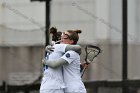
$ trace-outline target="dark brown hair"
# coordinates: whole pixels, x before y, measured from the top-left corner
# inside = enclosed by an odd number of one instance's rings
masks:
[[[60,40],[61,38],[62,32],[61,31],[57,31],[57,28],[55,27],[51,27],[49,30],[50,34],[52,34],[52,41],[56,41],[55,42]]]
[[[66,32],[70,33],[68,34],[70,39],[74,41],[73,45],[74,44],[78,44],[77,43],[79,39],[79,35],[77,34],[79,34],[83,31],[79,30],[67,30]]]

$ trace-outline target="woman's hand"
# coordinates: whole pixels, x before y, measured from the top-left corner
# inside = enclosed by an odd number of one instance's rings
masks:
[[[50,45],[49,45],[45,47],[45,51],[48,53],[50,53],[54,51],[54,47]]]

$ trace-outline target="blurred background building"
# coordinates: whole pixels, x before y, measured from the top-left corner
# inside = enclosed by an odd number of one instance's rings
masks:
[[[69,29],[81,29],[82,33],[80,34],[80,38],[79,43],[82,47],[84,52],[85,45],[90,44],[99,46],[102,50],[102,53],[96,58],[94,63],[90,64],[84,75],[83,80],[84,82],[103,81],[122,81],[122,56],[123,58],[122,51],[122,32],[123,34],[122,27],[122,0],[50,0],[50,27],[54,26],[58,28],[59,31],[65,31]],[[0,3],[0,85],[2,85],[3,80],[7,84],[14,85],[18,85],[31,84],[38,80],[42,74],[42,67],[41,60],[44,55],[44,49],[46,38],[45,40],[46,22],[46,5],[45,1],[43,2],[35,1],[37,2],[32,2],[29,0],[1,0]],[[128,39],[128,80],[140,80],[140,67],[139,69],[140,61],[139,63],[140,57],[139,58],[140,51],[139,47],[140,41],[140,13],[138,12],[140,9],[140,0],[128,0],[128,35],[127,33]],[[113,93],[121,93],[119,89],[109,90],[104,88],[100,88],[97,93],[112,93],[112,91],[117,91]],[[84,62],[85,55],[83,51],[81,58],[81,62]],[[137,88],[137,92],[129,92],[132,93],[139,93]],[[96,93],[95,91],[91,93]]]

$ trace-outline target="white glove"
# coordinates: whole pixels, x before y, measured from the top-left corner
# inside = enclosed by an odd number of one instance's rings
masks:
[[[54,51],[54,47],[50,45],[49,45],[45,47],[45,51],[48,53],[50,53]]]

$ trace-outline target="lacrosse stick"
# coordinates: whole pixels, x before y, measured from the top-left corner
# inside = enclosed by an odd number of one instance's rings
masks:
[[[85,64],[82,71],[81,72],[81,77],[83,77],[85,71],[90,63],[92,63],[95,57],[96,57],[101,53],[101,49],[99,47],[91,45],[87,45],[85,48],[86,55],[85,59],[85,63],[83,64]]]

